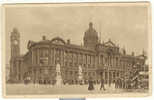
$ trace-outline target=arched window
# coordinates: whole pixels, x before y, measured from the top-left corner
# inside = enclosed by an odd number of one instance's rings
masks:
[[[48,48],[43,48],[41,49],[40,50],[40,55],[39,59],[41,59],[39,61],[40,65],[47,65],[48,64],[49,52]]]

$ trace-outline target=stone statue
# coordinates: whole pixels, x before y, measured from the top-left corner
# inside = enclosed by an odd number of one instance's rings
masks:
[[[79,78],[78,76],[79,80],[79,83],[82,84],[83,77],[82,72],[82,68],[80,64],[79,66]]]
[[[62,79],[61,74],[60,65],[61,64],[57,63],[56,68],[56,85],[62,85]]]

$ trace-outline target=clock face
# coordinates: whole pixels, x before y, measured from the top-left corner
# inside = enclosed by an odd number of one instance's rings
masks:
[[[18,43],[18,41],[16,40],[14,40],[14,44],[17,45]]]

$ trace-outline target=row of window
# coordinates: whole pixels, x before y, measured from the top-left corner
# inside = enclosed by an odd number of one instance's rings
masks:
[[[97,57],[90,55],[84,54],[80,54],[68,52],[66,52],[56,49],[58,50],[51,49],[51,54],[49,55],[49,50],[47,49],[40,49],[42,50],[37,49],[35,53],[34,51],[32,54],[32,60],[33,64],[48,65],[49,63],[49,57],[50,55],[51,59],[50,62],[54,64],[55,64],[58,59],[61,63],[62,64],[68,66],[73,66],[77,64],[78,63],[88,65],[93,65],[91,66],[95,65],[96,61],[97,61]],[[133,64],[129,62],[130,63],[126,62],[120,61],[118,57],[113,58],[111,57],[106,57],[108,58],[101,56],[100,57],[100,64],[103,65],[103,64],[111,66],[130,66]]]
[[[93,64],[94,64],[95,60],[95,56],[89,55],[77,54],[73,53],[63,52],[59,50],[54,50],[54,52],[52,48],[50,56],[49,54],[49,50],[47,49],[40,49],[42,50],[37,49],[36,52],[32,52],[32,63],[35,64],[44,64],[49,63],[49,55],[51,58],[51,63],[55,63],[56,61],[57,60],[58,60],[64,63],[64,60],[68,62],[78,63]]]

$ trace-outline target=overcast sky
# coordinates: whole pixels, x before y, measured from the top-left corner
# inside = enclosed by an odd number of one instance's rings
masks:
[[[37,41],[41,40],[43,35],[46,35],[49,40],[57,36],[64,38],[64,40],[71,39],[71,43],[81,45],[82,42],[83,44],[83,36],[85,31],[87,30],[89,22],[93,22],[94,26],[94,28],[98,31],[96,32],[101,32],[101,40],[105,42],[106,41],[110,38],[113,42],[121,47],[125,47],[128,53],[130,53],[133,51],[137,54],[135,55],[141,54],[143,49],[147,51],[148,45],[148,40],[147,11],[147,7],[143,6],[120,6],[114,5],[116,6],[82,6],[78,7],[78,6],[73,7],[69,6],[62,7],[62,6],[58,7],[54,6],[55,7],[49,6],[40,6],[35,7],[31,6],[27,7],[26,6],[22,7],[23,6],[17,7],[6,7],[5,12],[6,10],[6,18],[5,16],[6,22],[6,54],[6,61],[8,62],[10,58],[10,34],[13,28],[15,27],[19,30],[21,38],[20,39],[21,54],[25,54],[27,51],[27,44],[29,40]]]

